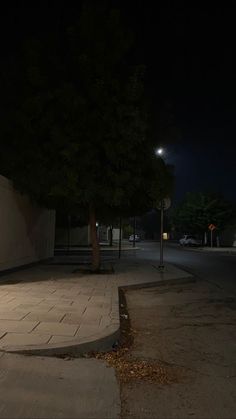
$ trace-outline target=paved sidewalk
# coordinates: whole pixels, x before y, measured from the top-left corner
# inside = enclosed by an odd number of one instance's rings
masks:
[[[220,252],[224,253],[224,252],[228,253],[232,253],[236,254],[236,247],[211,247],[207,246],[205,247],[195,248],[202,251],[216,252]]]
[[[69,360],[50,357],[26,356],[15,354],[0,353],[0,419],[10,418],[27,419],[51,418],[108,419],[116,419],[120,418],[120,392],[116,377],[113,368],[109,368],[106,363],[100,360],[92,359],[73,359]]]
[[[119,317],[119,305],[118,288],[126,286],[139,286],[143,284],[156,284],[161,281],[190,278],[191,275],[168,264],[164,273],[160,273],[154,264],[135,259],[130,261],[124,259],[115,265],[115,274],[97,275],[74,273],[76,266],[66,265],[59,266],[55,265],[41,265],[5,275],[0,277],[0,351],[38,354],[43,355],[62,354],[92,350],[104,350],[110,348],[119,337],[120,322]]]

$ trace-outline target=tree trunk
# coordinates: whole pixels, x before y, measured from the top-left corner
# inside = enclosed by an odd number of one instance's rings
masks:
[[[122,225],[122,220],[120,216],[119,223],[119,260],[121,257],[121,241]]]
[[[135,247],[136,242],[135,238],[136,240],[136,217],[134,217],[133,226],[133,247]]]
[[[68,224],[68,233],[67,248],[67,253],[71,252],[70,251],[70,241],[71,225],[71,217],[72,216],[68,215],[68,220],[67,218]]]
[[[91,207],[90,205],[89,214],[89,215],[90,235],[92,247],[92,270],[97,273],[100,269],[101,260],[100,255],[100,246],[98,241],[96,223],[96,218],[95,211],[92,205]]]
[[[205,243],[206,239],[205,241],[206,235],[205,230],[202,234],[202,241],[201,239],[202,243],[202,246],[205,246]]]

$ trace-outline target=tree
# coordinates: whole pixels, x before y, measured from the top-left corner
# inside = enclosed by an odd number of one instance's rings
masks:
[[[210,224],[214,224],[219,231],[225,228],[231,223],[234,216],[234,211],[233,206],[222,197],[213,193],[188,193],[183,201],[172,213],[172,217],[171,217],[173,226],[179,231],[184,232],[201,234],[204,241],[204,236],[207,231]]]
[[[96,229],[96,219],[105,212],[130,213],[134,206],[140,211],[151,206],[163,196],[167,194],[172,178],[167,167],[162,160],[155,157],[152,143],[147,136],[147,122],[143,86],[144,66],[131,66],[127,64],[127,55],[131,46],[132,38],[122,25],[119,11],[111,9],[102,2],[85,2],[78,24],[67,29],[60,37],[52,35],[44,39],[28,42],[19,56],[16,72],[11,65],[4,82],[5,94],[4,112],[1,122],[1,136],[4,149],[4,157],[1,161],[3,173],[10,177],[19,190],[30,195],[33,200],[71,215],[80,212],[88,216],[90,227],[93,253],[92,261],[94,272],[100,268],[100,253]]]

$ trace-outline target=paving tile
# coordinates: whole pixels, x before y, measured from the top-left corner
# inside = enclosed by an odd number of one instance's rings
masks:
[[[30,321],[26,321],[8,320],[0,320],[0,333],[6,331],[4,332],[19,333],[27,333],[32,331],[38,323],[36,320],[36,322]]]
[[[73,324],[80,324],[82,320],[82,314],[72,313],[69,313],[65,314],[65,315],[62,320],[62,323]]]
[[[65,297],[73,299],[78,295],[79,291],[80,290],[60,290],[62,289],[55,291],[53,294],[53,296],[60,297]]]
[[[87,304],[89,299],[91,298],[87,296],[83,296],[79,295],[80,296],[76,296],[73,300],[73,301],[72,305]]]
[[[32,297],[32,299],[36,298],[41,300],[49,296],[49,295],[53,295],[53,294],[46,291],[44,292],[30,292],[29,297],[25,293],[25,297],[30,298]]]
[[[17,311],[27,311],[28,313],[31,312],[41,312],[43,310],[45,312],[47,312],[53,308],[53,305],[51,304],[44,305],[42,309],[42,307],[41,305],[23,304],[18,304],[20,305],[16,306],[14,310]]]
[[[99,299],[97,300],[102,299],[103,299],[105,295],[105,288],[102,290],[98,290],[100,291],[94,290],[93,293],[92,298]]]
[[[0,339],[0,347],[9,346],[21,346],[32,345],[47,344],[51,336],[49,335],[34,334],[34,335],[26,333],[6,333],[5,336]]]
[[[25,295],[26,291],[21,288],[15,289],[17,288],[13,289],[12,288],[8,290],[9,295],[12,296],[20,296]]]
[[[95,312],[97,311],[98,312],[102,310],[103,304],[101,303],[93,303],[90,301],[89,301],[87,306],[87,310],[91,310]]]
[[[92,316],[91,317],[89,316],[86,317],[82,316],[82,322],[80,323],[84,324],[93,325],[96,327],[98,327],[101,321],[102,315],[97,315],[96,317]]]
[[[86,337],[88,337],[97,334],[99,331],[99,327],[94,325],[81,325],[77,332],[75,336],[75,338],[80,339]]]
[[[24,317],[23,321],[29,321],[48,322],[58,322],[58,323],[62,320],[65,315],[66,314],[62,312],[58,313],[49,311],[50,312],[40,311],[42,312],[38,311],[37,312],[33,312],[29,313],[26,317]]]
[[[9,285],[1,285],[1,282],[0,284],[0,293],[4,291],[8,291],[9,287]]]
[[[102,329],[108,327],[111,323],[111,319],[107,316],[103,316],[101,319],[100,323],[99,324],[99,328]]]
[[[80,306],[76,307],[70,306],[65,306],[61,304],[57,304],[49,311],[54,312],[65,312],[69,314],[72,313],[79,314],[77,315],[83,314],[87,306]]]
[[[19,312],[11,310],[11,311],[0,312],[0,320],[20,320],[24,318],[28,313],[29,312],[22,312],[24,311]]]
[[[103,303],[102,308],[104,310],[108,312],[110,312],[112,309],[112,305],[110,300],[109,302],[107,302]]]
[[[2,302],[0,302],[0,313],[3,313],[11,311],[15,309],[15,306],[12,307],[10,304],[10,306],[7,304],[2,304]]]
[[[73,304],[72,302],[72,306],[76,306],[88,304],[88,297],[83,297],[85,298],[78,298],[74,299]]]
[[[73,337],[78,329],[79,325],[77,324],[71,325],[73,324],[67,324],[52,322],[41,322],[34,330],[32,333],[43,334],[58,335],[65,336],[69,336]]]
[[[83,292],[83,291],[79,294],[80,296],[86,298],[84,297],[91,298],[92,294],[91,292]]]
[[[31,296],[31,294],[26,294],[26,293],[23,295],[18,295],[20,296],[15,295],[14,298],[14,300],[18,302],[18,304],[33,304],[35,305],[41,302],[43,298],[40,297],[38,298]]]
[[[88,306],[85,311],[83,315],[86,319],[87,317],[92,318],[96,318],[96,317],[104,314],[105,312],[106,311],[102,309],[102,307],[97,308],[99,307]]]
[[[39,304],[51,304],[53,306],[56,304],[62,304],[67,307],[72,305],[72,301],[71,300],[67,301],[68,300],[62,300],[59,298],[49,299],[51,298],[46,298]]]
[[[0,292],[0,299],[2,299],[7,296],[9,296],[9,292],[5,291],[1,291],[3,292]]]
[[[54,335],[56,336],[52,336],[49,341],[48,344],[57,344],[65,342],[70,342],[74,343],[75,338],[70,336],[66,336]]]
[[[1,302],[0,307],[0,312],[3,312],[15,310],[19,303],[16,302],[12,303],[7,303]]]
[[[3,301],[5,304],[14,302],[15,301],[15,297],[13,296],[9,293],[8,294],[4,299]]]
[[[5,332],[1,332],[0,330],[0,339],[7,333]]]

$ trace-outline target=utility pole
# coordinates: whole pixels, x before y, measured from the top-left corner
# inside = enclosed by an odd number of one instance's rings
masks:
[[[164,201],[162,198],[160,208],[160,257],[159,266],[159,270],[162,271],[164,270],[163,253],[163,231],[164,213]]]

